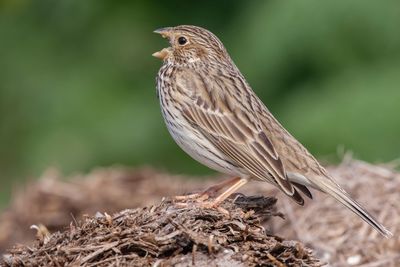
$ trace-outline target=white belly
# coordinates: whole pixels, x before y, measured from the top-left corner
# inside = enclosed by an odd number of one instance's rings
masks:
[[[178,118],[172,118],[167,114],[163,114],[168,130],[175,141],[186,153],[199,162],[210,168],[222,173],[233,175],[241,175],[241,173],[236,166],[233,166],[225,156],[216,149],[215,149],[213,144],[206,139],[200,132],[190,126],[182,116],[178,116]]]

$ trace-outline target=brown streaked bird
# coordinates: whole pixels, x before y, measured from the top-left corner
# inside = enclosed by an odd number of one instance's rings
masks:
[[[331,176],[319,163],[274,117],[253,91],[230,57],[221,41],[210,31],[196,26],[182,25],[182,26],[162,28],[154,31],[169,40],[170,46],[152,55],[163,60],[163,64],[159,71],[156,82],[162,113],[169,131],[176,143],[187,153],[196,160],[212,169],[236,177],[208,189],[198,196],[204,200],[213,193],[219,192],[223,187],[229,187],[211,202],[203,202],[205,207],[215,207],[244,184],[253,179],[257,179],[271,183],[300,205],[304,203],[302,194],[312,199],[308,186],[314,188],[330,195],[359,216],[385,237],[389,237],[393,235],[337,184]]]

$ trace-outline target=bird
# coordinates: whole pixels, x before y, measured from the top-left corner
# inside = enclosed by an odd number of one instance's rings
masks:
[[[154,57],[161,59],[163,63],[156,78],[157,95],[161,108],[161,112],[169,132],[176,143],[191,157],[209,168],[233,177],[204,191],[200,196],[206,207],[216,207],[250,180],[261,180],[273,185],[300,205],[304,205],[304,196],[312,199],[311,188],[327,193],[357,215],[385,237],[389,238],[393,235],[342,188],[312,154],[281,125],[255,93],[231,58],[223,44],[218,37],[208,30],[198,26],[182,25],[162,28],[153,31],[169,41],[170,46],[154,53]],[[213,193],[219,194],[213,201],[206,200]],[[226,191],[218,192],[227,187]]]

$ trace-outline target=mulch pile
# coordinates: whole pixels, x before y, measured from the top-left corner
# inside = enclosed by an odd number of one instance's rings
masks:
[[[292,241],[287,241],[272,235],[267,235],[262,223],[266,221],[272,216],[282,216],[275,211],[274,205],[277,199],[260,197],[246,197],[239,194],[234,200],[230,199],[222,204],[223,212],[216,209],[207,209],[199,207],[194,203],[186,203],[189,207],[181,207],[181,203],[177,204],[169,200],[164,200],[160,203],[149,207],[125,210],[112,216],[106,214],[98,213],[93,217],[87,217],[81,222],[72,222],[67,230],[49,235],[45,229],[38,229],[40,239],[33,245],[16,247],[3,256],[3,265],[8,266],[67,266],[135,266],[282,266],[322,266],[321,262],[312,255],[311,251],[298,242]]]
[[[119,167],[112,167],[108,168],[98,168],[86,175],[76,175],[65,179],[56,169],[49,169],[36,181],[29,182],[24,186],[17,187],[8,208],[0,214],[0,254],[17,243],[30,244],[36,237],[34,231],[30,230],[30,225],[41,224],[45,225],[50,232],[61,230],[75,218],[80,218],[87,213],[93,215],[97,212],[106,212],[110,214],[129,208],[142,207],[158,203],[163,197],[186,193],[206,185],[201,179],[186,179],[181,176],[159,172],[147,167],[138,169]]]
[[[322,193],[313,191],[314,200],[309,201],[303,209],[285,198],[280,197],[278,203],[278,209],[285,214],[286,220],[280,220],[273,231],[284,237],[301,241],[314,250],[316,255],[333,266],[392,267],[400,266],[400,173],[393,169],[394,164],[374,165],[346,157],[339,166],[330,167],[329,171],[348,192],[393,233],[393,237],[389,239],[383,237],[355,215],[332,198]]]
[[[345,157],[340,166],[330,166],[329,170],[339,183],[356,199],[383,223],[395,236],[390,239],[382,238],[366,224],[330,197],[313,190],[314,200],[306,202],[304,207],[298,206],[267,183],[251,182],[239,191],[247,195],[255,195],[274,196],[278,197],[277,209],[285,215],[285,220],[275,217],[270,219],[265,227],[272,232],[288,240],[298,240],[312,249],[317,257],[333,266],[360,266],[365,267],[400,266],[400,173],[394,169],[398,164],[375,165]],[[30,245],[35,238],[35,232],[28,227],[34,224],[43,224],[52,233],[64,229],[72,221],[88,214],[93,216],[98,212],[112,214],[127,208],[136,208],[158,204],[163,197],[183,194],[198,191],[218,182],[221,177],[209,177],[210,179],[199,179],[192,177],[175,176],[148,168],[134,169],[112,167],[97,169],[85,176],[80,175],[66,179],[53,170],[46,172],[38,181],[34,181],[16,190],[8,209],[0,215],[0,254],[5,253],[16,244],[25,244]]]

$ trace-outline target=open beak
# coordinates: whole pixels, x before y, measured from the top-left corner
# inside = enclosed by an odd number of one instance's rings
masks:
[[[167,58],[169,54],[169,49],[167,48],[165,48],[160,51],[154,53],[151,55],[162,60],[163,60]]]
[[[168,56],[170,52],[170,50],[169,48],[165,48],[160,51],[154,53],[151,55],[162,60],[166,59]],[[163,38],[169,38],[171,35],[171,28],[169,27],[165,27],[167,28],[161,28],[154,31],[154,33],[160,34]]]

